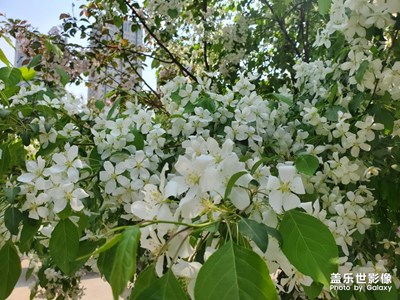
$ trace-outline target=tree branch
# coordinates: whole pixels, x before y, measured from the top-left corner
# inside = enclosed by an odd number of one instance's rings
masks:
[[[288,43],[292,46],[293,49],[299,57],[301,57],[301,53],[294,42],[288,34],[284,21],[277,16],[272,5],[267,1],[269,0],[261,0],[261,2],[268,6],[269,9],[273,15],[278,24],[280,29]]]
[[[144,19],[138,14],[136,10],[129,2],[129,1],[125,0],[126,5],[131,9],[133,13],[147,31],[155,40],[159,45],[160,47],[166,51],[168,55],[175,64],[177,65],[184,75],[186,75],[196,82],[197,82],[197,78],[186,68],[180,63],[180,62],[171,52],[162,42],[154,33],[146,23]]]

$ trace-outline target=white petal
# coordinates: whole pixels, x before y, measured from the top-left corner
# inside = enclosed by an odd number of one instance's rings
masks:
[[[130,185],[130,180],[124,176],[120,175],[116,177],[117,181],[120,185],[125,187]]]
[[[81,188],[78,188],[74,190],[72,194],[74,198],[82,199],[90,196]]]
[[[78,154],[78,147],[75,145],[74,145],[70,147],[67,152],[67,157],[69,161],[73,161],[75,157],[76,158]]]
[[[231,192],[230,198],[235,207],[239,209],[239,210],[243,210],[244,209],[250,205],[250,199],[248,194],[246,190],[242,188],[238,187],[234,187]]]
[[[66,206],[67,204],[67,202],[65,198],[59,198],[54,201],[54,212],[57,213],[61,212]]]
[[[289,182],[293,180],[293,179],[296,174],[296,170],[294,166],[285,165],[278,167],[279,175],[280,179],[285,182]]]
[[[55,153],[52,157],[53,161],[57,163],[55,164],[61,165],[65,165],[66,161],[66,157],[63,154],[59,153]]]
[[[47,208],[45,207],[38,207],[37,210],[38,215],[43,218],[47,218],[49,214],[49,212]]]
[[[291,190],[292,191],[298,194],[305,194],[305,191],[303,183],[300,176],[296,176],[291,182],[289,186]]]
[[[106,172],[110,174],[113,174],[114,172],[114,167],[110,161],[105,161],[103,166]]]
[[[116,181],[113,179],[109,180],[106,184],[105,188],[105,192],[109,194],[112,194],[116,188]]]
[[[283,207],[285,211],[287,211],[293,209],[297,207],[301,204],[300,198],[296,195],[292,193],[284,193],[283,196]]]
[[[153,205],[151,205],[143,201],[137,201],[131,204],[131,212],[136,216],[144,220],[151,220],[154,218],[155,214],[153,209]]]
[[[72,198],[74,199],[71,199],[70,203],[71,207],[74,211],[81,211],[84,207],[83,202],[76,198]]]
[[[219,180],[219,172],[214,168],[207,168],[204,172],[200,178],[200,183],[201,191],[203,192],[210,191],[214,189]]]
[[[30,173],[25,173],[21,175],[17,178],[18,181],[26,183],[31,183],[36,176],[34,175],[36,174]]]
[[[105,171],[101,171],[100,174],[100,180],[102,181],[106,181],[110,180],[111,177],[109,173]]]
[[[270,190],[275,190],[279,188],[280,186],[280,180],[275,176],[270,175],[268,179],[267,186],[266,188]]]
[[[282,213],[282,202],[283,196],[281,191],[277,190],[274,190],[270,192],[269,197],[269,202],[274,211],[279,214]]]

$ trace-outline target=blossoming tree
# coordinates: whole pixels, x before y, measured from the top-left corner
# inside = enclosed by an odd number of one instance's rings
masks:
[[[5,65],[0,71],[0,264],[0,299],[7,299],[21,274],[20,260],[23,255],[30,260],[28,275],[32,279],[31,294],[50,299],[77,299],[84,295],[79,281],[87,272],[99,272],[111,286],[114,298],[145,299],[289,299],[299,298],[397,299],[399,286],[400,248],[399,205],[400,123],[399,105],[400,93],[400,4],[393,0],[245,1],[145,1],[144,6],[129,0],[92,1],[82,5],[80,19],[62,13],[64,36],[80,35],[92,41],[89,48],[68,44],[59,35],[47,36],[33,31],[20,20],[3,20],[2,38],[9,41],[8,33],[18,39],[29,56],[22,68],[14,68],[0,51],[0,58]],[[117,59],[127,62],[115,90],[107,96],[111,101],[92,99],[86,104],[63,90],[66,83],[84,81],[84,75],[114,66]],[[103,39],[101,35],[91,35],[89,30],[110,22],[122,30],[124,20],[130,20],[133,29],[143,28],[147,46],[132,45],[120,35],[115,39]],[[158,90],[151,88],[142,77],[137,61],[151,55],[160,83]],[[129,86],[132,75],[139,81]]]

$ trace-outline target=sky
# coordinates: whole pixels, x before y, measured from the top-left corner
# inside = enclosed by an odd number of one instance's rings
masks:
[[[62,24],[62,20],[58,19],[61,13],[66,13],[79,17],[80,8],[79,7],[87,2],[84,0],[0,0],[0,12],[8,18],[27,20],[34,28],[43,33],[47,33],[54,26]],[[4,52],[12,64],[14,61],[14,51],[2,38],[0,41],[0,47]],[[87,95],[86,87],[82,85],[78,87],[74,85],[67,88],[77,96],[82,95],[85,99]],[[150,83],[154,88],[156,84],[154,73],[150,69],[145,69],[143,75]],[[68,40],[77,44],[78,40]],[[146,65],[150,65],[151,62],[146,61]]]

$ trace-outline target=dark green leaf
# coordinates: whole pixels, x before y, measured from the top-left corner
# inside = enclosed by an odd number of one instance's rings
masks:
[[[10,240],[0,249],[0,263],[1,267],[0,278],[0,300],[4,300],[10,295],[18,281],[21,274],[21,263],[17,252],[14,246]]]
[[[232,175],[227,184],[226,191],[225,189],[224,199],[228,199],[232,190],[232,189],[239,178],[248,173],[246,172],[248,171],[241,171]]]
[[[177,280],[171,270],[170,270],[159,279],[156,276],[154,272],[154,268],[149,268],[143,276],[139,283],[141,284],[138,288],[133,290],[131,296],[130,300],[164,300],[168,299],[181,300],[187,300],[188,298]]]
[[[10,115],[11,113],[11,111],[6,109],[2,109],[4,108],[0,109],[0,118],[4,119]]]
[[[118,97],[116,101],[113,104],[110,110],[107,115],[107,120],[110,120],[112,118],[115,111],[119,106],[122,100],[122,97]]]
[[[299,156],[298,156],[295,163],[296,169],[301,173],[312,176],[318,168],[319,167],[319,163],[318,159],[314,156],[309,154],[303,154]]]
[[[22,220],[23,217],[21,212],[20,212],[18,208],[12,207],[8,207],[5,212],[4,215],[4,221],[5,225],[10,232],[10,233],[14,235],[18,235],[19,231],[19,225]]]
[[[112,288],[114,299],[118,299],[118,296],[124,291],[126,287],[128,282],[132,279],[135,273],[136,269],[136,261],[137,249],[139,244],[140,234],[140,230],[138,226],[133,226],[124,230],[122,234],[121,241],[116,245],[115,254],[112,264],[109,276],[109,282]]]
[[[388,286],[392,286],[391,287],[390,293],[388,290],[384,290],[380,291],[379,290],[373,291],[373,294],[377,300],[383,299],[388,300],[398,300],[399,298],[398,299],[399,294],[394,283]]]
[[[16,195],[21,191],[20,187],[15,187],[11,188],[4,188],[4,192],[8,202],[11,204],[13,204],[15,200]]]
[[[136,150],[143,150],[144,146],[144,138],[143,134],[139,131],[135,129],[136,130],[133,130],[134,139],[133,143],[136,148]]]
[[[79,232],[77,227],[69,219],[65,219],[60,221],[54,229],[51,236],[49,245],[51,257],[58,267],[66,274],[70,274],[72,269],[71,264],[77,257],[79,249]]]
[[[28,68],[32,68],[36,66],[41,62],[42,57],[41,55],[37,55],[35,56],[34,56],[27,66]]]
[[[101,100],[96,100],[95,103],[95,107],[100,110],[102,110],[105,106],[105,102]]]
[[[316,299],[321,292],[323,287],[323,284],[316,282],[314,282],[309,286],[302,285],[303,288],[309,300],[310,299]]]
[[[178,11],[175,9],[168,9],[168,10],[167,12],[169,16],[173,19],[175,19],[178,15]]]
[[[294,210],[286,211],[279,228],[283,241],[282,250],[291,263],[302,273],[311,277],[315,281],[323,284],[329,287],[330,278],[330,274],[337,273],[338,267],[338,250],[334,239],[329,229],[321,221],[310,215]]]
[[[280,94],[274,93],[270,93],[272,94],[268,94],[267,96],[276,100],[279,102],[283,102],[289,105],[292,105],[293,103],[293,102],[292,98],[290,98],[286,96]]]
[[[195,300],[225,299],[277,299],[277,295],[275,287],[270,277],[268,268],[263,259],[254,252],[239,246],[229,241],[215,252],[205,263],[200,270],[197,278],[194,292],[195,292]]]
[[[8,146],[7,144],[4,144],[0,145],[0,147],[1,151],[2,149],[2,154],[0,160],[0,178],[7,173],[10,164],[11,158]]]
[[[141,298],[141,294],[147,290],[148,288],[152,289],[151,285],[158,281],[158,278],[155,272],[154,266],[150,266],[140,273],[135,282],[134,288],[132,289],[130,297],[130,300],[138,300]]]
[[[259,247],[261,251],[265,252],[267,250],[268,246],[268,234],[267,229],[265,224],[259,223],[253,220],[249,219],[244,219],[244,218],[240,220],[239,225],[239,229],[241,233],[248,237]]]
[[[68,73],[61,67],[57,66],[55,69],[55,70],[60,77],[60,81],[63,86],[64,86],[69,83],[70,79],[70,77]]]
[[[208,110],[209,112],[214,113],[216,110],[216,106],[214,100],[209,97],[201,97],[197,103],[197,107],[198,106]]]
[[[31,219],[26,218],[23,223],[23,227],[22,228],[18,246],[21,253],[28,252],[31,248],[32,242],[39,229],[41,225],[41,223],[42,222]]]
[[[364,75],[367,70],[369,66],[369,61],[365,60],[361,63],[361,64],[355,75],[355,76],[357,83],[361,83],[363,79]]]
[[[338,121],[338,113],[339,111],[346,112],[345,108],[342,108],[344,107],[337,105],[333,105],[335,106],[330,106],[327,110],[325,114],[325,116],[329,121],[336,122]]]

